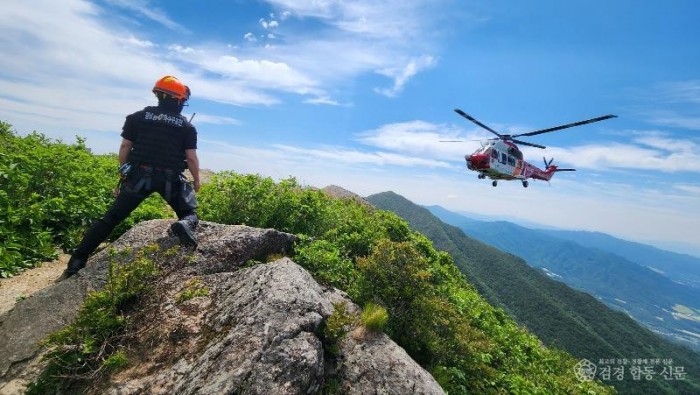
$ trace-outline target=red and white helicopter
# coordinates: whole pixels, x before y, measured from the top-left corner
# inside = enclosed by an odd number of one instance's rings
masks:
[[[600,121],[617,117],[613,115],[606,115],[586,120],[515,135],[500,134],[459,109],[454,109],[458,114],[496,135],[497,137],[488,140],[471,155],[465,155],[466,163],[468,169],[479,173],[477,178],[482,179],[488,178],[492,179],[492,186],[496,187],[498,180],[521,180],[523,187],[529,187],[528,179],[549,181],[556,172],[567,171],[575,171],[575,169],[559,168],[552,163],[553,158],[548,161],[543,157],[545,166],[544,171],[524,160],[523,155],[515,143],[545,149],[545,146],[516,139],[517,137],[530,136],[556,131],[572,127]]]

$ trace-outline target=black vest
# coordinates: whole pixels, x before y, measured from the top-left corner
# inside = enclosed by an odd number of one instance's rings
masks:
[[[173,169],[186,169],[185,158],[185,140],[188,133],[194,133],[194,127],[182,115],[165,110],[160,107],[147,107],[142,110],[128,116],[126,124],[137,132],[128,160],[133,163]]]

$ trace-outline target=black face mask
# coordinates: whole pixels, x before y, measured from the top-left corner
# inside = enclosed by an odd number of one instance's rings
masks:
[[[158,108],[159,107],[168,112],[172,112],[180,114],[185,104],[185,101],[180,100],[170,97],[159,98]]]

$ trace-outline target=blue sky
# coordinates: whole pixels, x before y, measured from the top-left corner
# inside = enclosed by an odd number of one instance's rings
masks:
[[[201,167],[259,174],[279,179],[293,176],[305,185],[321,187],[334,183],[364,196],[391,189],[417,203],[564,228],[597,231],[700,255],[700,28],[700,3],[691,0],[666,2],[577,0],[471,1],[442,0],[268,1],[8,0],[0,14],[0,50],[4,59],[0,68],[0,117],[22,134],[35,130],[68,142],[81,135],[95,152],[117,152],[124,116],[154,102],[150,87],[162,75],[176,75],[192,88],[193,96],[186,111],[198,129]],[[619,118],[529,138],[548,149],[524,148],[526,159],[541,165],[543,155],[578,172],[558,174],[550,184],[535,181],[527,190],[517,182],[501,182],[497,188],[465,171],[463,156],[478,147],[479,142],[441,143],[445,139],[473,140],[492,136],[453,113],[458,107],[493,128],[506,133],[521,133],[611,113]]]

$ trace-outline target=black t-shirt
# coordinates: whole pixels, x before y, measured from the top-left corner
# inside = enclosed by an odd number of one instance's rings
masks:
[[[134,143],[129,156],[129,162],[166,168],[185,169],[185,150],[197,148],[197,133],[195,127],[183,116],[160,107],[151,106],[127,116],[120,136]]]

